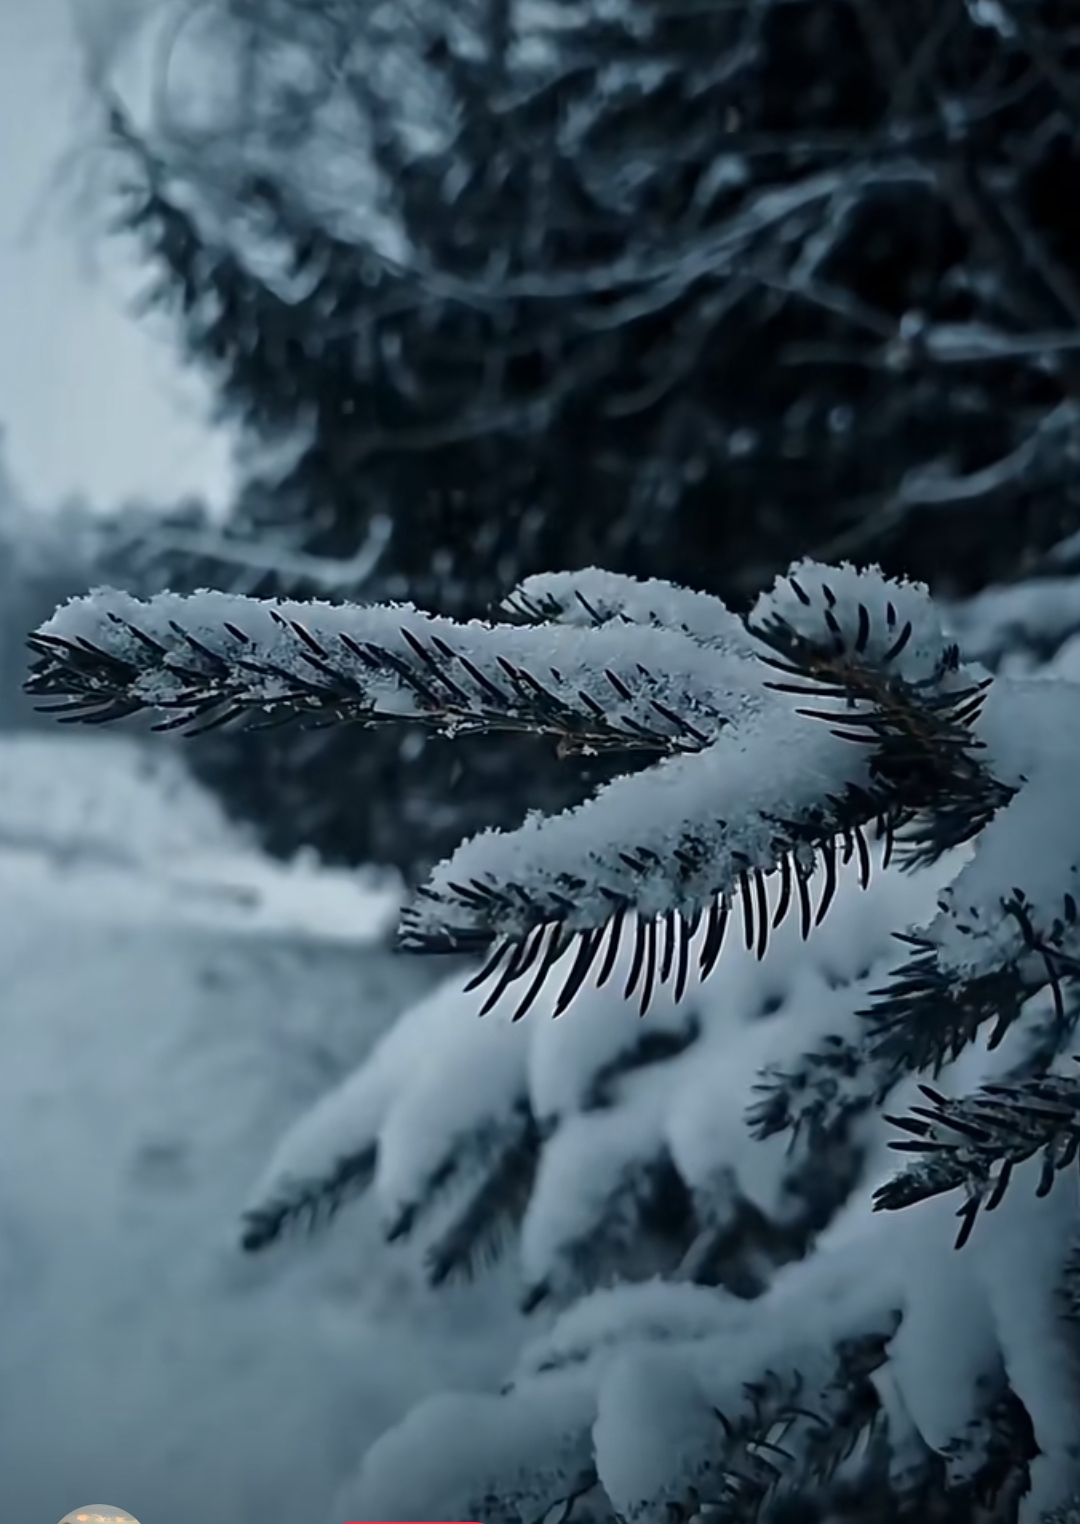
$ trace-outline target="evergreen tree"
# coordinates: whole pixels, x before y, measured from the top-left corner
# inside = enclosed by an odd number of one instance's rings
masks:
[[[0,730],[32,728],[43,724],[21,691],[26,667],[25,634],[62,601],[99,582],[124,581],[121,568],[108,554],[107,545],[112,537],[101,517],[77,499],[46,511],[27,504],[5,468],[0,429]]]
[[[740,608],[795,555],[872,557],[953,597],[1010,577],[1076,526],[1078,243],[1067,211],[1080,193],[1075,24],[1058,0],[947,5],[649,0],[543,5],[490,0],[468,7],[219,0],[214,49],[242,61],[237,89],[200,133],[161,130],[140,140],[117,118],[136,182],[127,222],[143,236],[192,354],[217,375],[223,405],[261,438],[291,446],[283,464],[253,480],[234,513],[234,538],[287,536],[289,551],[342,560],[342,595],[404,597],[457,617],[481,613],[527,574],[591,564],[716,592]],[[198,764],[281,850],[309,841],[333,859],[386,859],[411,868],[483,824],[513,824],[528,800],[554,808],[606,775],[598,762],[555,765],[538,749],[371,738],[357,748],[330,734],[205,743]],[[233,564],[204,555],[172,569],[171,586],[232,585]],[[325,596],[294,564],[248,591]]]
[[[534,731],[569,749],[650,749],[653,765],[616,778],[581,807],[469,840],[438,866],[401,917],[403,947],[484,958],[466,987],[489,1020],[464,1024],[461,997],[424,1002],[280,1153],[246,1225],[251,1249],[373,1179],[394,1237],[427,1224],[435,1280],[491,1245],[492,1228],[522,1220],[522,1255],[542,1272],[527,1289],[562,1306],[497,1395],[447,1394],[423,1404],[370,1451],[339,1509],[363,1517],[658,1519],[1056,1524],[1080,1496],[1079,1225],[1080,1086],[1071,1056],[1080,1006],[1080,850],[1072,807],[1080,709],[1073,679],[987,672],[963,658],[923,585],[804,561],[740,616],[704,594],[594,571],[527,578],[492,621],[461,622],[409,606],[270,603],[213,593],[139,600],[109,592],[69,604],[35,635],[34,693],[55,698],[68,718],[101,721],[153,710],[175,729],[253,717],[385,725],[411,720],[445,733]],[[832,958],[708,999],[703,988],[736,927],[750,967],[779,935],[825,938],[838,912],[847,920]],[[913,873],[881,876],[907,928],[899,961],[855,914],[857,892],[891,853]],[[738,1088],[765,1062],[751,1128],[791,1146],[753,1145],[735,1122]],[[911,1155],[903,1172],[880,1180],[883,1139]]]

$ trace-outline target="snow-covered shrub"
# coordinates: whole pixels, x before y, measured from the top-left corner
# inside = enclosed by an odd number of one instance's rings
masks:
[[[866,571],[802,563],[740,620],[712,598],[593,571],[528,579],[492,620],[459,624],[409,607],[265,603],[213,593],[139,601],[107,591],[65,606],[35,637],[34,692],[59,697],[66,716],[101,721],[153,708],[170,728],[191,730],[248,716],[376,723],[418,719],[449,735],[503,729],[548,733],[565,749],[647,751],[655,764],[617,779],[580,808],[474,838],[438,867],[401,919],[404,948],[475,955],[483,966],[414,1007],[369,1060],[283,1143],[247,1215],[246,1244],[256,1249],[297,1218],[335,1209],[353,1188],[374,1184],[391,1238],[423,1231],[434,1280],[468,1267],[517,1222],[528,1303],[559,1309],[499,1396],[442,1395],[369,1451],[338,1517],[681,1519],[1036,1521],[1067,1506],[1080,1485],[1080,1346],[1075,1340],[1080,1232],[1074,1177],[1051,1188],[1080,1152],[1080,1084],[1070,1060],[1080,969],[1080,827],[1073,803],[1080,692],[1066,677],[990,676],[961,657],[924,588]],[[911,1152],[910,1168],[889,1178],[883,1144]]]

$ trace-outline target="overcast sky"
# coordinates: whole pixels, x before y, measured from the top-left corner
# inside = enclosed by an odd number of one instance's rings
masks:
[[[75,492],[106,508],[134,494],[167,501],[197,491],[220,503],[229,495],[228,440],[208,426],[208,396],[198,377],[181,369],[167,323],[135,319],[127,308],[139,282],[133,252],[118,242],[95,242],[87,221],[80,222],[72,194],[56,184],[61,155],[88,132],[79,112],[81,59],[70,6],[77,3],[84,15],[116,7],[117,0],[0,0],[0,415],[6,462],[27,499],[44,506]]]

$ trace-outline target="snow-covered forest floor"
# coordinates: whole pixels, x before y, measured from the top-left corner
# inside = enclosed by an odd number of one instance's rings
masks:
[[[333,1233],[251,1260],[238,1250],[237,1216],[281,1131],[365,1051],[432,975],[422,960],[398,959],[377,940],[393,896],[340,875],[269,865],[225,827],[213,805],[169,765],[151,762],[137,741],[60,736],[0,738],[0,1314],[0,1518],[15,1524],[49,1521],[90,1498],[113,1500],[153,1524],[292,1524],[324,1516],[330,1490],[374,1438],[428,1390],[497,1382],[519,1334],[508,1271],[487,1274],[479,1285],[424,1292],[405,1254],[383,1251],[370,1206],[351,1210]]]

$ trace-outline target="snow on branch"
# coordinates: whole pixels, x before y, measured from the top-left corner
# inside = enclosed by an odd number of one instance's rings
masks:
[[[677,630],[630,628],[519,627],[442,619],[405,604],[366,607],[254,600],[225,593],[165,594],[143,601],[106,589],[67,604],[29,640],[38,658],[27,686],[34,696],[59,699],[59,718],[96,724],[151,709],[166,716],[159,729],[205,730],[245,717],[273,720],[304,716],[320,721],[372,724],[419,721],[450,735],[502,729],[556,735],[568,749],[637,748],[665,753],[701,748],[716,736],[757,676],[750,662],[704,650]]]
[[[552,622],[589,627],[612,622],[678,630],[706,646],[755,656],[756,649],[742,619],[732,613],[720,599],[655,579],[646,581],[592,568],[581,571],[537,574],[526,579],[505,598],[500,607],[505,614],[527,624]]]
[[[984,1023],[992,1022],[991,1047],[999,1043],[1031,995],[1046,987],[1053,993],[1061,1032],[1069,1030],[1063,987],[1080,975],[1080,832],[1074,824],[1075,758],[1080,721],[1075,702],[1061,701],[1063,685],[1046,681],[1013,684],[999,682],[981,728],[1004,784],[1017,790],[979,834],[973,858],[941,895],[938,914],[924,932],[904,937],[913,954],[868,1008],[877,1051],[909,1068],[937,1067],[961,1051]]]
[[[639,988],[647,1008],[655,981],[685,983],[693,938],[707,918],[694,954],[703,970],[716,961],[734,896],[739,896],[746,939],[764,953],[770,926],[798,904],[806,931],[827,909],[836,885],[837,833],[848,831],[844,852],[870,862],[863,830],[888,812],[888,798],[870,793],[869,756],[820,726],[806,726],[788,705],[765,702],[755,717],[732,728],[731,744],[668,760],[648,772],[617,779],[584,805],[554,817],[532,816],[515,832],[488,832],[466,843],[435,869],[417,901],[402,913],[402,943],[418,950],[478,951],[500,937],[486,976],[520,980],[534,965],[550,971],[580,933],[586,934],[565,972],[567,1002],[597,961],[605,983],[625,933],[642,949],[632,962],[627,994]],[[822,888],[811,897],[810,882],[819,843],[823,857]],[[764,875],[776,871],[781,879],[775,903],[770,903]]]
[[[874,746],[873,772],[883,785],[902,796],[915,813],[906,833],[905,854],[910,862],[930,862],[978,833],[1015,791],[990,772],[980,754],[987,746],[976,730],[990,691],[990,678],[961,661],[958,646],[944,635],[936,610],[922,585],[892,582],[874,573],[802,563],[758,601],[750,620],[751,630],[776,653],[770,662],[788,681],[772,684],[778,692],[842,704],[843,711],[802,708],[799,714],[826,720],[849,739]]]
[[[519,1227],[528,1209],[541,1156],[541,1134],[527,1105],[519,1103],[505,1123],[455,1207],[428,1244],[423,1260],[429,1283],[435,1287],[451,1279],[468,1279],[498,1258],[512,1232]]]
[[[439,1050],[437,1062],[425,1062],[420,1052],[414,1058],[416,1070],[389,1110],[379,1138],[379,1155],[374,1181],[388,1243],[409,1237],[423,1221],[433,1221],[425,1253],[427,1279],[433,1285],[468,1276],[498,1256],[507,1235],[518,1227],[529,1203],[541,1151],[541,1137],[531,1109],[526,1082],[527,1045],[500,1010],[481,1023],[470,1008],[471,1022],[454,1021],[454,1042]],[[465,1016],[469,998],[458,985],[449,1002],[457,1017]]]
[[[437,868],[401,922],[403,944],[418,950],[494,951],[485,971],[499,993],[537,966],[540,982],[577,940],[576,956],[565,966],[564,998],[568,1002],[599,959],[601,985],[610,974],[621,938],[633,922],[637,947],[626,993],[640,987],[645,1009],[655,981],[684,980],[692,942],[706,916],[708,920],[695,954],[704,972],[714,963],[733,902],[738,900],[747,943],[764,955],[770,929],[797,903],[805,935],[822,918],[835,892],[837,860],[857,853],[864,879],[869,876],[868,826],[887,834],[907,820],[914,849],[931,860],[979,829],[1012,792],[987,773],[976,754],[982,745],[973,728],[985,698],[985,683],[964,669],[911,588],[901,587],[874,621],[870,594],[893,591],[879,576],[849,573],[865,597],[849,608],[830,587],[818,606],[802,582],[791,582],[759,606],[756,630],[766,645],[761,665],[788,678],[744,699],[742,713],[714,743],[695,755],[667,759],[646,773],[617,779],[584,805],[555,818],[532,817],[515,833],[488,832],[467,843]],[[816,867],[820,869],[820,893],[809,888]],[[776,875],[775,904],[764,880]],[[523,1010],[536,997],[528,985]]]
[[[1036,1194],[1047,1195],[1059,1173],[1075,1163],[1080,1155],[1080,1077],[1050,1075],[1013,1084],[987,1084],[972,1096],[953,1100],[926,1086],[920,1087],[929,1104],[912,1108],[911,1114],[887,1119],[910,1136],[892,1143],[892,1148],[920,1156],[915,1164],[877,1189],[874,1205],[879,1209],[894,1210],[962,1187],[967,1192],[956,1246],[960,1247],[969,1239],[980,1210],[993,1211],[1002,1200],[1017,1165],[1040,1155],[1041,1171]]]
[[[763,956],[771,929],[797,906],[804,936],[823,917],[836,891],[838,862],[857,859],[863,882],[869,877],[868,827],[888,837],[904,825],[908,850],[928,861],[981,829],[1016,790],[986,768],[977,727],[990,681],[962,664],[924,587],[856,569],[802,563],[760,600],[745,626],[716,600],[671,587],[591,571],[529,579],[510,599],[517,623],[453,622],[404,605],[361,607],[251,600],[213,592],[139,600],[104,590],[67,605],[30,639],[38,658],[28,686],[35,695],[58,697],[61,719],[97,723],[151,708],[165,716],[162,728],[204,729],[246,716],[382,723],[419,720],[448,734],[509,729],[553,734],[565,749],[635,748],[661,754],[654,768],[616,780],[583,806],[555,818],[530,817],[517,832],[481,834],[440,865],[402,918],[402,944],[413,950],[491,954],[477,982],[494,979],[486,1010],[515,984],[523,1015],[559,964],[558,1015],[596,967],[600,986],[614,971],[624,933],[634,945],[625,990],[647,1008],[657,985],[686,989],[692,960],[702,975],[714,965],[734,906],[748,945]]]
[[[602,1283],[610,1265],[639,1266],[642,1272],[673,1268],[661,1259],[664,1236],[674,1238],[690,1208],[689,1195],[663,1143],[661,1110],[656,1104],[602,1109],[568,1119],[545,1146],[533,1195],[522,1223],[521,1260],[525,1282],[524,1311],[532,1311],[553,1296],[560,1302]]]
[[[314,1228],[330,1220],[349,1199],[372,1187],[388,1243],[410,1237],[421,1224],[434,1224],[428,1235],[424,1266],[430,1284],[470,1275],[498,1254],[508,1233],[521,1224],[533,1187],[542,1144],[524,1083],[528,1046],[498,1011],[488,1022],[475,1021],[475,1004],[455,975],[405,1013],[363,1064],[294,1125],[280,1143],[243,1216],[242,1247],[249,1252],[263,1251],[296,1227]]]
[[[454,976],[410,1008],[394,1024],[360,1066],[324,1096],[286,1132],[257,1183],[243,1216],[242,1247],[249,1252],[261,1251],[296,1227],[313,1228],[333,1217],[349,1199],[366,1190],[375,1182],[380,1134],[403,1087],[415,1077],[418,1053],[435,1062],[456,1039],[459,1018],[465,1015],[459,980]]]
[[[584,1382],[561,1374],[518,1393],[499,1396],[477,1393],[447,1393],[421,1402],[399,1426],[384,1434],[368,1451],[357,1475],[339,1494],[335,1511],[337,1517],[440,1520],[481,1519],[487,1524],[535,1524],[557,1505],[592,1489],[596,1482],[590,1433],[595,1401]]]
[[[874,1275],[869,1285],[851,1286],[841,1305],[834,1298],[854,1266],[846,1255],[822,1255],[823,1265],[800,1266],[757,1302],[744,1303],[742,1318],[732,1309],[717,1309],[728,1328],[686,1343],[644,1344],[612,1359],[601,1370],[595,1439],[598,1475],[619,1517],[631,1521],[693,1516],[703,1507],[725,1518],[757,1521],[790,1485],[811,1478],[823,1483],[850,1454],[876,1417],[878,1403],[871,1376],[885,1362],[887,1341],[899,1323],[899,1306],[888,1276]]]

